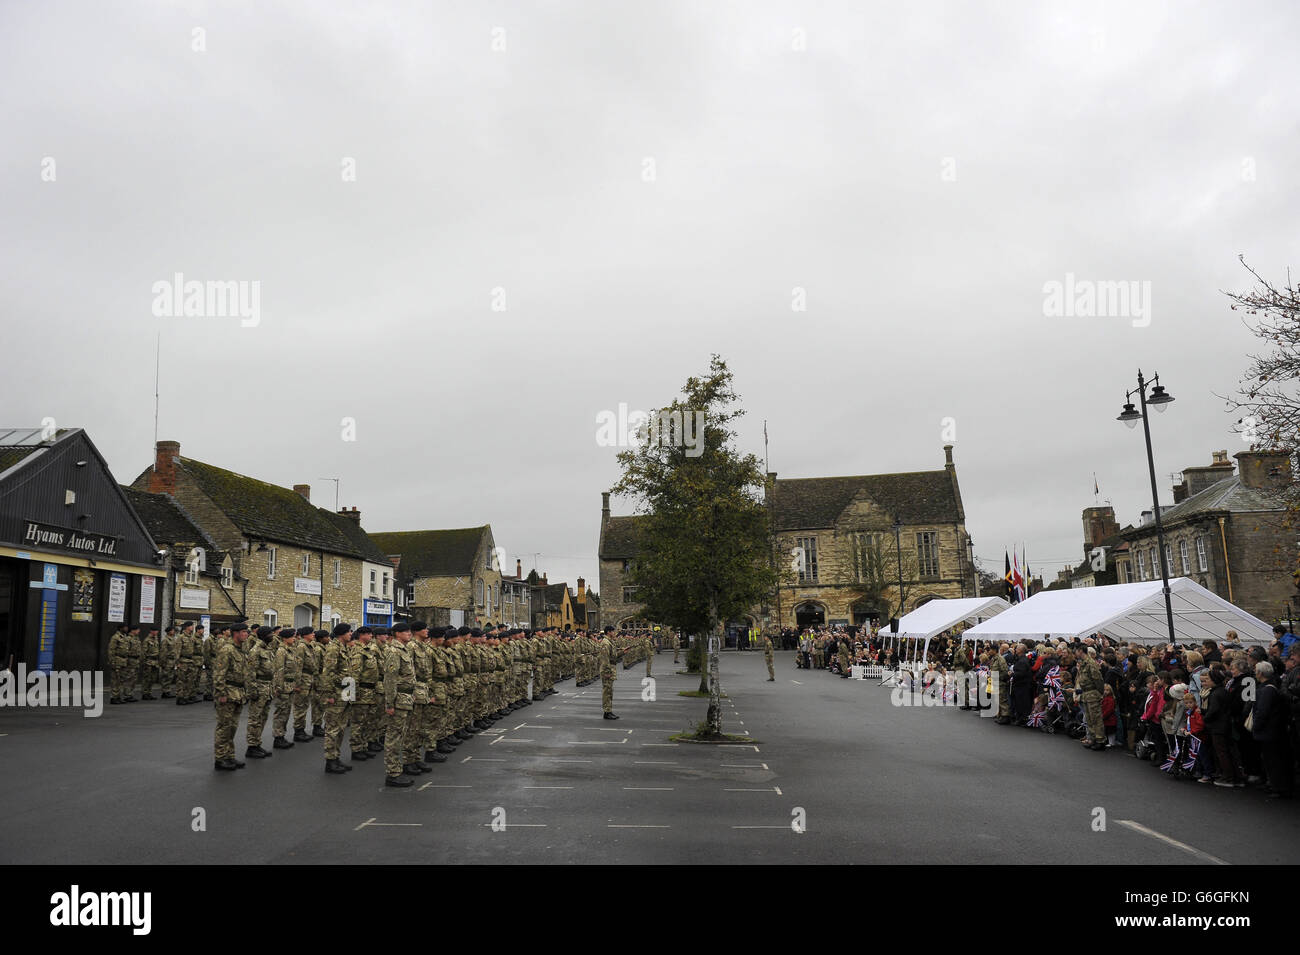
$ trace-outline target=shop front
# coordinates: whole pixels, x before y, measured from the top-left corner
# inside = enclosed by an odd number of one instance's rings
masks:
[[[370,626],[392,627],[393,623],[393,603],[389,601],[365,599],[363,608],[364,624]]]
[[[87,435],[81,430],[66,430],[50,436],[38,429],[0,429],[0,667],[14,667],[20,662],[45,672],[102,669],[107,663],[107,643],[119,623],[161,624],[164,572],[156,546]]]

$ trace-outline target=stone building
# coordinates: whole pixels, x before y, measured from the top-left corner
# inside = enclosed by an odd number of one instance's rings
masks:
[[[574,629],[578,627],[573,596],[566,583],[550,584],[546,574],[539,576],[534,569],[527,578],[532,590],[532,625],[534,629],[553,627],[564,629]]]
[[[780,480],[769,472],[765,494],[775,538],[775,553],[782,579],[775,602],[768,608],[756,608],[751,619],[761,627],[769,624],[779,627],[831,624],[862,625],[874,619],[884,623],[899,613],[898,568],[901,558],[895,546],[895,521],[899,522],[904,606],[907,612],[932,599],[974,596],[978,585],[951,446],[946,445],[943,470],[843,477]]]
[[[412,619],[423,619],[431,625],[479,626],[502,622],[501,607],[502,575],[496,559],[495,544],[490,524],[470,528],[372,533],[370,537],[395,566],[397,585],[404,591],[403,602],[406,614]]]
[[[362,566],[367,554],[339,529],[330,512],[311,505],[309,485],[296,485],[292,490],[181,456],[179,442],[159,441],[154,464],[132,482],[133,489],[169,495],[225,556],[229,555],[234,578],[239,582],[238,606],[251,625],[327,627],[340,620],[356,624],[362,619]]]
[[[1185,576],[1265,621],[1276,622],[1286,616],[1287,601],[1296,599],[1292,576],[1297,560],[1297,534],[1283,495],[1293,483],[1290,457],[1284,452],[1243,451],[1234,455],[1238,463],[1235,469],[1225,450],[1213,452],[1211,464],[1184,469],[1181,483],[1173,488],[1174,506],[1161,509],[1165,539],[1165,562],[1170,577]],[[1132,580],[1160,579],[1160,561],[1155,523],[1145,517],[1141,525],[1124,529],[1120,535],[1130,546]]]
[[[979,587],[951,447],[945,447],[945,466],[942,470],[828,478],[778,479],[775,472],[768,473],[764,501],[770,515],[775,559],[782,581],[772,602],[739,619],[723,622],[729,633],[757,626],[791,627],[830,624],[865,624],[873,619],[885,622],[898,614],[898,554],[893,523],[898,519],[906,611],[933,598],[973,596]],[[636,562],[641,516],[611,516],[607,492],[603,496],[599,546],[600,597],[603,622],[621,627],[647,625],[629,576]]]
[[[361,576],[361,594],[362,616],[359,622],[367,625],[388,627],[394,623],[396,583],[394,566],[387,556],[362,527],[359,509],[354,506],[336,512],[320,509],[353,544],[362,557]]]
[[[516,572],[513,576],[501,575],[501,589],[500,622],[512,627],[529,628],[532,624],[532,589],[527,578],[523,576],[521,562],[517,559]]]

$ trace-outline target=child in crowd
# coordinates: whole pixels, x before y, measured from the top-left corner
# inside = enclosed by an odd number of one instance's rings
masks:
[[[1049,696],[1045,692],[1038,695],[1035,701],[1032,709],[1026,724],[1030,727],[1046,730],[1048,714],[1047,713]]]
[[[1102,706],[1103,723],[1107,739],[1107,746],[1114,746],[1115,742],[1117,722],[1116,701],[1111,685],[1106,684],[1103,691]]]

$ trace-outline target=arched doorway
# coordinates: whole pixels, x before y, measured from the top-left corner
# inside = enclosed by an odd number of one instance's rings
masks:
[[[308,604],[300,604],[294,608],[294,626],[299,628],[310,626],[314,626],[315,620],[315,608]]]
[[[796,606],[795,611],[796,624],[799,629],[825,626],[825,610],[823,606],[812,601],[806,601]]]

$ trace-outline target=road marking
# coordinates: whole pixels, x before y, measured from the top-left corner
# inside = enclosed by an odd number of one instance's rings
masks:
[[[422,827],[422,823],[379,823],[375,821],[375,817],[372,817],[353,829],[358,831],[366,827]]]
[[[463,760],[461,761],[462,763],[467,762],[472,759],[476,759],[479,761],[507,761],[503,758],[496,758],[476,757],[468,756]]]
[[[512,729],[517,730],[521,728],[526,725],[528,724],[525,723],[521,723]]]
[[[501,828],[546,828],[546,824],[502,824]],[[483,827],[493,828],[494,824],[492,823],[483,823]]]
[[[625,828],[632,829],[663,829],[672,828],[668,825],[619,825],[611,824],[606,826],[609,828],[616,828],[621,829]]]
[[[1223,865],[1230,865],[1224,860],[1151,829],[1132,820],[1118,820],[1119,824],[1175,847],[1214,864]]]
[[[771,788],[763,789],[741,788],[732,788],[724,789],[724,791],[731,792],[753,792],[774,793],[781,795],[779,788],[773,787]]]
[[[598,728],[598,731],[613,732],[622,732],[626,734],[631,732],[630,730],[626,730],[619,728]]]
[[[675,747],[681,745],[677,743],[643,743],[639,745],[646,746],[662,746]]]
[[[787,825],[768,826],[760,825],[755,826],[732,826],[731,829],[790,829],[791,827]]]
[[[428,782],[421,786],[417,791],[421,791],[430,788],[472,788],[472,786],[468,785],[436,784],[431,782]]]
[[[639,765],[677,765],[677,761],[634,761],[634,764]]]
[[[517,729],[525,727],[529,728],[533,728],[552,729],[552,726],[531,724],[524,723],[515,729]]]
[[[575,787],[569,786],[525,786],[524,789],[549,789],[570,790]]]
[[[497,742],[501,741],[521,743],[519,742],[527,743],[536,742],[533,739],[500,737],[488,745],[493,745]]]
[[[542,757],[545,758],[550,758],[554,761],[562,762],[581,763],[589,763],[594,761],[585,759],[573,759],[554,757]]]
[[[670,787],[623,787],[624,791],[675,791]]]
[[[756,766],[749,764],[720,764],[721,768],[731,768],[760,769],[768,770],[769,768],[766,763],[761,763]]]
[[[795,684],[796,685],[803,685],[800,681],[792,680],[790,682]],[[734,827],[732,828],[736,828],[738,827]]]

